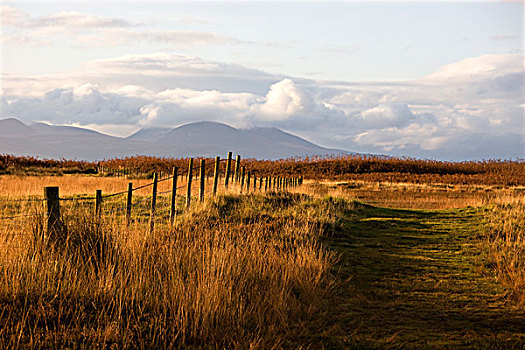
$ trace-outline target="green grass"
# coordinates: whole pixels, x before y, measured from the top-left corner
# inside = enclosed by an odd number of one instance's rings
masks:
[[[267,195],[223,195],[201,206],[196,204],[190,212],[182,214],[183,198],[179,199],[178,224],[184,228],[171,232],[166,225],[168,197],[160,199],[157,225],[158,237],[147,238],[163,247],[175,243],[177,237],[190,236],[198,228],[207,233],[224,224],[231,228],[229,243],[235,251],[239,235],[263,229],[264,233],[252,248],[262,245],[281,247],[283,251],[302,246],[301,241],[316,241],[315,246],[334,252],[338,258],[331,270],[331,276],[323,276],[313,293],[306,277],[298,280],[287,291],[294,305],[284,304],[280,322],[266,328],[253,324],[230,334],[231,340],[221,339],[218,335],[224,332],[224,325],[217,327],[217,338],[211,340],[191,338],[185,342],[172,343],[211,348],[236,344],[240,348],[261,337],[259,348],[275,347],[281,348],[370,349],[525,349],[525,311],[507,299],[506,291],[491,273],[486,257],[486,248],[480,234],[484,226],[485,208],[471,208],[447,210],[406,210],[383,208],[331,197],[319,198],[298,194],[272,193]],[[34,299],[34,308],[23,295],[3,295],[0,304],[4,311],[0,316],[4,329],[0,335],[5,337],[17,329],[6,325],[24,323],[20,315],[27,315],[35,325],[31,331],[47,333],[50,322],[63,325],[65,330],[56,330],[54,344],[74,344],[75,335],[87,344],[112,345],[105,340],[98,343],[89,336],[68,331],[83,328],[106,335],[99,323],[102,315],[115,324],[119,333],[128,335],[127,344],[122,336],[115,338],[115,345],[136,347],[140,344],[161,344],[155,332],[165,332],[168,326],[150,320],[162,319],[162,314],[146,307],[152,303],[140,301],[143,296],[130,303],[139,309],[124,309],[132,315],[148,314],[142,318],[127,318],[128,325],[120,325],[121,319],[102,309],[116,300],[80,299],[60,294],[58,299]],[[265,274],[251,276],[252,281],[239,292],[240,300],[255,299],[267,292],[264,288],[254,289],[253,285],[266,286]],[[134,220],[138,223],[148,220],[148,202],[134,208]],[[117,197],[105,202],[104,210],[113,210],[123,205],[123,197]],[[78,202],[68,202],[70,217],[83,205],[90,213],[94,209]],[[65,305],[71,319],[57,321],[53,318]],[[151,258],[157,266],[167,257],[152,249]],[[302,237],[287,227],[304,230]],[[149,339],[146,335],[148,327],[155,331]],[[316,244],[319,236],[325,249]],[[298,261],[292,259],[290,264],[297,267]],[[254,310],[254,315],[262,315],[261,310]],[[181,251],[177,244],[173,252]],[[253,339],[243,343],[242,338]],[[268,301],[270,310],[275,306]],[[159,275],[159,281],[167,282]]]
[[[525,349],[525,312],[506,303],[505,292],[484,266],[482,243],[477,237],[482,225],[483,208],[434,211],[386,209],[365,205],[357,205],[352,216],[342,212],[338,213],[332,236],[323,243],[340,254],[340,260],[334,271],[341,283],[326,315],[332,325],[337,342],[331,341],[335,347],[360,348],[441,349],[445,348],[500,349]]]

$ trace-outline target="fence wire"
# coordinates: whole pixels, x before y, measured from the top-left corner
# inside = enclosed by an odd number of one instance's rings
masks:
[[[164,194],[173,193],[174,190],[178,190],[187,187],[188,183],[182,185],[175,188],[153,194],[137,202],[104,212],[104,214],[110,214],[128,209],[128,208],[135,207],[146,202],[155,196]],[[43,202],[47,200],[46,198],[29,198],[25,199],[13,198],[14,199],[6,198],[2,198],[0,202]],[[82,197],[58,198],[59,201],[79,202],[96,200],[96,196],[86,196]],[[22,214],[0,217],[0,220],[7,220],[19,218],[35,217],[38,216],[48,215],[50,213],[44,213],[40,214]],[[104,199],[110,198],[129,193],[128,190],[118,192],[100,196]],[[199,164],[195,166],[187,169],[177,174],[177,176],[183,176],[188,174],[190,170],[198,170],[202,167]],[[131,189],[132,192],[154,185],[154,181]],[[173,179],[173,175],[171,175],[158,180],[156,181],[158,183]],[[236,159],[223,158],[219,160],[219,163],[227,161],[238,163]],[[205,163],[205,168],[216,165],[217,161]],[[164,212],[170,208],[164,208],[160,210],[156,210],[156,214]],[[234,170],[230,169],[230,176],[234,176]],[[274,181],[272,187],[268,186],[269,191],[276,185]],[[167,207],[169,203],[162,205]]]

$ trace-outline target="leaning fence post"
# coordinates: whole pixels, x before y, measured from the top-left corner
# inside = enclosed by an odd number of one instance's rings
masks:
[[[133,186],[132,182],[129,182],[128,185],[127,197],[126,216],[126,223],[128,227],[131,222],[131,216],[132,200]]]
[[[102,190],[96,190],[95,203],[95,213],[98,219],[100,219],[101,213],[102,195]]]
[[[193,173],[193,158],[190,158],[189,163],[188,175],[187,180],[187,184],[186,203],[186,208],[189,208],[191,200],[191,189]]]
[[[213,195],[215,196],[217,192],[218,183],[219,179],[220,161],[220,157],[218,156],[216,156],[215,161],[214,177],[213,184]]]
[[[172,176],[172,192],[171,196],[170,217],[170,225],[173,226],[175,216],[176,202],[177,183],[178,173],[178,167],[174,167],[173,169]]]
[[[55,186],[50,187],[44,187],[44,196],[46,200],[47,206],[47,213],[48,217],[47,224],[47,231],[48,237],[55,235],[59,232],[60,228],[60,215],[59,192],[59,187]]]
[[[157,187],[158,177],[157,173],[154,173],[153,178],[152,198],[151,206],[150,225],[150,233],[152,233],[154,228],[154,224],[156,205],[157,191]]]
[[[232,152],[228,152],[228,156],[227,161],[225,173],[225,186],[226,190],[228,188],[228,184],[231,171],[231,170]]]
[[[204,201],[205,189],[205,159],[201,159],[200,162],[200,182],[199,197],[201,202]]]
[[[241,156],[239,155],[237,155],[236,158],[235,170],[234,175],[235,182],[237,183],[239,182],[240,170],[240,162]]]

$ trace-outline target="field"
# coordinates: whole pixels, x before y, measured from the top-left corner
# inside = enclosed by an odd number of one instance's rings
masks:
[[[0,226],[0,343],[5,348],[266,348],[389,349],[524,349],[525,343],[525,166],[523,162],[442,163],[425,161],[368,159],[294,160],[270,162],[242,161],[246,168],[259,176],[306,177],[302,186],[274,189],[242,189],[238,182],[185,208],[185,192],[178,193],[174,226],[169,225],[170,181],[160,182],[154,230],[150,230],[149,186],[134,192],[133,219],[128,226],[121,208],[126,206],[125,195],[103,199],[103,216],[94,215],[94,191],[101,188],[103,194],[123,191],[131,180],[136,187],[149,184],[152,170],[169,174],[172,166],[186,167],[187,160],[137,158],[92,164],[79,162],[49,162],[26,158],[5,157],[0,178]],[[42,196],[44,186],[60,186],[62,222],[60,233],[48,234]],[[206,193],[211,193],[211,178],[206,179]]]

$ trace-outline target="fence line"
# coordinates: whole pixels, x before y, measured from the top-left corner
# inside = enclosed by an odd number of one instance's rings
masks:
[[[186,208],[190,208],[192,192],[193,170],[199,170],[198,176],[200,180],[198,191],[199,201],[203,201],[205,197],[206,185],[206,179],[210,177],[206,171],[207,167],[214,167],[213,176],[212,195],[216,196],[220,177],[220,162],[227,162],[224,171],[224,189],[228,190],[230,184],[236,184],[241,193],[246,189],[246,193],[259,191],[263,192],[263,181],[265,192],[273,190],[286,190],[290,187],[297,187],[302,185],[303,177],[295,178],[288,178],[257,175],[256,173],[246,169],[241,163],[241,158],[239,154],[233,160],[231,151],[225,160],[215,156],[215,161],[206,163],[205,159],[201,158],[200,164],[193,166],[194,159],[190,158],[187,170],[179,172],[177,167],[173,167],[173,174],[159,179],[157,173],[153,173],[153,181],[134,188],[130,181],[127,190],[103,195],[101,190],[96,190],[96,196],[89,196],[66,198],[59,197],[59,187],[44,187],[44,198],[12,199],[0,199],[0,202],[47,202],[47,212],[40,214],[23,214],[0,217],[1,220],[47,215],[47,231],[49,235],[61,228],[60,201],[78,202],[95,200],[95,215],[100,218],[102,213],[106,215],[126,210],[126,221],[128,226],[131,222],[132,208],[151,200],[150,215],[150,231],[153,231],[157,209],[157,195],[161,195],[171,193],[171,201],[159,213],[169,212],[170,225],[173,225],[176,212],[176,204],[177,190],[186,187]],[[114,209],[102,211],[103,200],[125,194],[127,194],[126,205]],[[133,203],[133,192],[153,185],[151,195]],[[172,179],[172,188],[168,190],[159,192],[157,189],[158,183]],[[186,183],[177,187],[177,181],[179,177],[184,178],[186,175]],[[232,161],[235,166],[232,172]],[[253,176],[253,185],[251,185]]]

